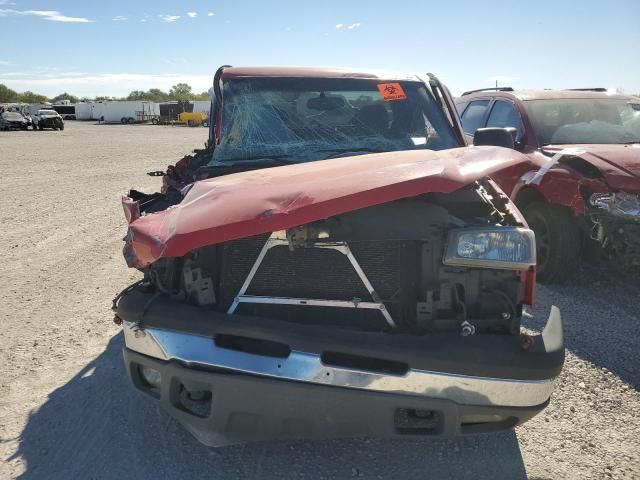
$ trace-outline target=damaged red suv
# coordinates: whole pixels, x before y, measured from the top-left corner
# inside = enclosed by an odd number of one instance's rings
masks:
[[[565,280],[575,272],[583,250],[590,254],[600,252],[618,267],[640,267],[640,98],[608,93],[605,89],[524,91],[514,91],[508,87],[497,91],[480,90],[467,92],[456,100],[464,131],[470,139],[478,128],[512,128],[515,136],[515,148],[528,156],[529,162],[495,173],[491,176],[519,207],[536,235],[538,251],[538,280],[549,283]]]
[[[535,238],[517,209],[488,176],[527,160],[519,151],[495,146],[466,147],[450,93],[435,77],[419,78],[325,69],[225,67],[215,74],[209,145],[165,171],[163,192],[151,194],[132,191],[122,199],[129,225],[124,252],[129,266],[139,269],[145,276],[114,299],[115,319],[123,324],[125,365],[134,387],[158,403],[202,442],[211,446],[270,439],[354,436],[407,436],[454,435],[508,429],[529,419],[546,407],[565,358],[560,313],[554,306],[541,335],[521,332],[523,305],[532,304],[535,284]],[[510,132],[489,131],[484,142],[514,146]]]

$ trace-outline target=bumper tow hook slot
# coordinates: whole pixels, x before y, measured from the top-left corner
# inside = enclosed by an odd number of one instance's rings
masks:
[[[471,324],[467,321],[465,320],[461,325],[461,335],[463,336],[467,336],[474,335],[475,333],[475,326]]]

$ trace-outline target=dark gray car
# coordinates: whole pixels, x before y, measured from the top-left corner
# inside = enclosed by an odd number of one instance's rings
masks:
[[[33,117],[33,129],[42,130],[46,128],[50,128],[56,130],[64,130],[64,122],[61,116],[54,110],[39,110]]]
[[[28,125],[28,121],[19,113],[15,112],[3,112],[0,116],[0,130],[9,130],[16,129],[27,130]]]

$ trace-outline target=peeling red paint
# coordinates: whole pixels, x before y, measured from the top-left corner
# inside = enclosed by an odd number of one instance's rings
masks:
[[[395,152],[348,157],[238,173],[196,182],[180,204],[161,212],[141,217],[130,224],[124,253],[129,266],[143,268],[163,257],[178,257],[200,247],[263,233],[286,229],[366,207],[432,192],[447,193],[458,189],[494,172],[527,160],[525,156],[515,151],[497,147],[467,147],[437,152],[426,150]]]

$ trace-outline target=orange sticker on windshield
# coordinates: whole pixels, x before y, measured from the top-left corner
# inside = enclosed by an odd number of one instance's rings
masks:
[[[399,83],[385,83],[383,84],[378,84],[377,87],[383,98],[383,100],[387,101],[402,100],[406,99],[406,95],[402,87]]]

